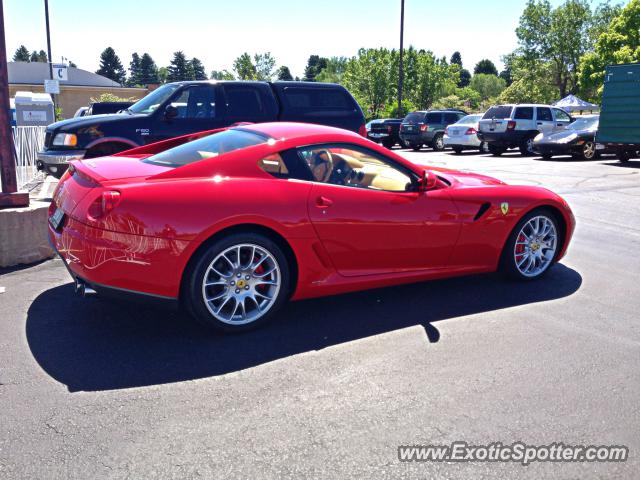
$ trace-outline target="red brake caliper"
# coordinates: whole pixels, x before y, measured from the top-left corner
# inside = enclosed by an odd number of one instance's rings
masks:
[[[524,254],[525,249],[525,245],[524,244],[525,238],[523,234],[522,233],[517,237],[515,252],[516,256],[520,256]]]

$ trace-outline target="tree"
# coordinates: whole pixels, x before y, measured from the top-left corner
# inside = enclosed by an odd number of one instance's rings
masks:
[[[167,82],[184,81],[193,79],[193,70],[183,51],[176,51],[167,69]]]
[[[35,50],[31,53],[29,61],[32,62],[38,62],[47,63],[48,61],[48,57],[45,51],[43,50],[38,51],[40,52],[36,52]]]
[[[466,69],[461,69],[460,72],[460,79],[458,83],[458,87],[462,88],[467,86],[470,84],[471,80],[472,77],[470,72]]]
[[[592,100],[601,94],[606,66],[611,64],[630,63],[640,61],[640,0],[631,0],[622,10],[619,15],[612,20],[609,26],[598,38],[593,52],[586,53],[581,59],[581,64],[579,72],[579,80],[581,88],[592,92]]]
[[[30,60],[30,56],[29,52],[25,46],[21,45],[16,51],[14,54],[13,59],[14,62],[29,62]]]
[[[140,56],[135,51],[132,55],[132,59],[130,63],[129,69],[130,75],[127,81],[127,85],[132,86],[142,85],[141,78],[141,69],[140,65],[141,61]]]
[[[126,74],[122,64],[112,47],[108,47],[101,53],[100,60],[100,66],[96,73],[121,84],[124,84],[126,78]]]
[[[378,118],[379,114],[392,99],[394,91],[392,90],[397,71],[393,67],[391,52],[387,48],[369,49],[361,48],[356,56],[348,60],[344,75],[344,84],[364,109],[367,118]],[[312,55],[318,59],[309,58],[309,64],[305,72],[305,80],[310,80],[309,74],[313,74],[313,81],[315,81],[315,70],[319,57]]]
[[[157,70],[157,74],[159,83],[166,83],[167,81],[168,75],[168,71],[167,67],[159,67]]]
[[[506,86],[510,86],[512,82],[511,71],[510,67],[506,66],[505,69],[500,72],[499,77],[505,81]]]
[[[271,81],[274,75],[274,71],[276,62],[275,58],[272,56],[270,52],[265,52],[267,53],[257,54],[257,52],[254,56],[254,63],[256,75],[257,80],[267,81]]]
[[[487,59],[483,59],[478,62],[474,68],[474,75],[483,74],[498,75],[497,69],[495,65],[491,60]]]
[[[210,78],[216,80],[235,80],[235,76],[230,72],[228,70],[224,70],[220,71],[213,70],[210,75]]]
[[[450,64],[457,64],[462,68],[463,65],[461,56],[460,52],[457,51],[453,53],[450,59]]]
[[[255,80],[257,76],[256,68],[252,61],[251,56],[246,52],[241,55],[237,57],[233,64],[233,69],[236,73],[237,78],[241,80]]]
[[[293,77],[288,67],[283,65],[278,69],[277,74],[277,79],[281,81],[292,81]]]
[[[326,59],[326,66],[316,74],[315,81],[327,83],[341,83],[346,67],[347,61],[347,57],[333,57]]]
[[[308,60],[303,79],[305,81],[316,81],[316,75],[320,73],[327,65],[327,59],[316,55],[311,55]]]
[[[156,83],[160,83],[158,75],[158,69],[154,61],[148,53],[144,53],[140,59],[139,73],[140,77],[140,83],[143,85],[147,85]]]
[[[554,9],[548,0],[529,0],[520,19],[516,32],[522,54],[530,61],[541,61],[549,64],[552,81],[559,91],[559,96],[563,97],[570,93],[575,93],[578,86],[578,70],[580,59],[591,47],[589,32],[592,24],[592,14],[588,0],[568,0],[563,4]]]
[[[207,78],[204,65],[202,64],[200,60],[194,57],[190,60],[190,65],[193,72],[193,80],[206,80]]]
[[[506,84],[505,80],[497,76],[489,74],[476,74],[471,80],[470,87],[480,94],[482,100],[486,100],[493,97],[497,97],[506,88]]]

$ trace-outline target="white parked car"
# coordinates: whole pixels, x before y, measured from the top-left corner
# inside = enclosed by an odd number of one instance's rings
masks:
[[[559,108],[538,104],[506,104],[491,107],[483,116],[479,123],[478,137],[482,140],[488,142],[490,152],[494,155],[500,155],[510,148],[519,148],[522,155],[533,155],[534,138],[540,133],[549,134],[566,128],[573,120],[569,114]]]
[[[445,147],[451,147],[456,154],[460,154],[463,150],[468,149],[478,150],[482,153],[488,153],[488,146],[487,142],[482,141],[478,138],[477,134],[479,126],[479,122],[483,114],[472,114],[463,117],[457,122],[446,127],[443,140]]]

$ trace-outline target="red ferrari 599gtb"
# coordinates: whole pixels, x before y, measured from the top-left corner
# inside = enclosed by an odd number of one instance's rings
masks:
[[[266,123],[229,128],[180,137],[105,157],[75,162],[59,183],[49,213],[49,238],[76,281],[77,289],[84,292],[135,294],[178,302],[202,322],[226,331],[244,330],[266,322],[285,301],[445,277],[500,270],[513,277],[525,280],[537,279],[565,254],[576,223],[568,205],[559,195],[535,186],[512,186],[487,176],[435,168],[424,169],[356,134],[330,127],[289,123]]]

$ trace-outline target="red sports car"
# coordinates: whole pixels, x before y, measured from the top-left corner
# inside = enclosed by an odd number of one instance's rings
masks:
[[[204,323],[226,331],[240,331],[266,322],[285,301],[458,275],[500,270],[513,277],[528,280],[538,278],[564,255],[576,223],[567,203],[556,194],[536,186],[512,186],[486,176],[438,168],[425,169],[356,134],[330,127],[289,123],[264,123],[199,133],[148,145],[111,156],[74,162],[57,187],[49,214],[49,238],[76,281],[77,290],[86,293],[129,293],[178,302]]]

